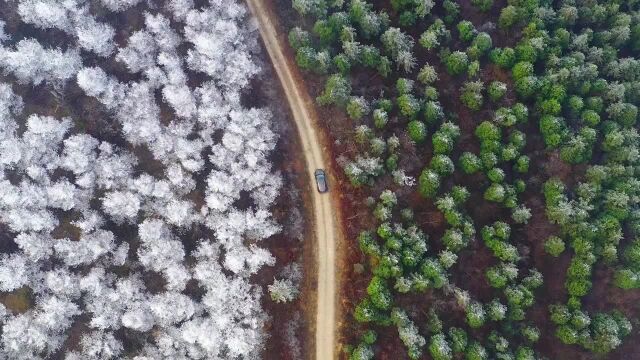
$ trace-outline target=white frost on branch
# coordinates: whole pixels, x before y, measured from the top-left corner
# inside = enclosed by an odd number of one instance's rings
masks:
[[[10,39],[11,37],[6,33],[5,28],[6,24],[4,21],[0,20],[0,43],[1,43]]]
[[[51,84],[62,84],[76,75],[81,66],[82,61],[78,51],[72,49],[65,52],[59,49],[45,49],[36,39],[25,39],[17,43],[14,50],[4,48],[0,48],[0,66],[5,72],[13,75],[22,83],[31,83],[34,85],[38,85],[44,82]]]
[[[108,9],[112,11],[117,12],[123,11],[140,3],[143,0],[100,0],[101,3]]]
[[[113,51],[115,47],[113,40],[115,35],[115,31],[110,25],[97,22],[93,16],[89,13],[88,8],[82,0],[68,0],[64,1],[48,0],[20,0],[18,7],[18,12],[23,21],[45,30],[50,29],[57,29],[73,36],[77,39],[78,45],[85,50],[92,51],[101,56],[109,56]]]

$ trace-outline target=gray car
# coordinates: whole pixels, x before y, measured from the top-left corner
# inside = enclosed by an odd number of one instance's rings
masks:
[[[325,171],[322,169],[317,169],[314,173],[318,191],[321,193],[326,193],[328,190],[327,180]]]

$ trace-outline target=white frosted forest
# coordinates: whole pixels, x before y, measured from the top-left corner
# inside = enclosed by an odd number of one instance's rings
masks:
[[[0,223],[16,245],[0,255],[0,292],[29,289],[34,305],[19,314],[0,304],[0,359],[35,359],[55,356],[66,359],[258,359],[265,342],[264,324],[268,319],[259,302],[265,289],[248,281],[262,266],[273,265],[276,259],[259,243],[282,230],[270,214],[283,182],[268,160],[278,138],[272,129],[272,115],[268,109],[242,107],[241,92],[261,70],[257,62],[258,38],[245,6],[236,0],[211,0],[196,8],[192,0],[142,2],[138,0],[8,0],[22,23],[44,34],[61,34],[71,46],[62,47],[9,31],[9,19],[0,22],[0,112]],[[28,110],[27,101],[16,93],[15,86],[44,87],[61,97],[74,86],[100,106],[119,133],[117,143],[97,138],[83,131],[83,118],[53,116]],[[143,11],[143,22],[118,46],[118,28],[107,19],[125,11]],[[133,333],[140,343],[135,352],[126,352],[121,335]],[[81,322],[79,340],[72,350],[65,349],[73,326]],[[162,169],[152,174],[145,170],[149,160],[136,154],[144,149]],[[285,300],[290,283],[283,281],[272,285]],[[148,274],[163,278],[161,288],[149,289]],[[112,73],[112,69],[126,69],[127,79]],[[75,238],[58,236],[62,229],[76,234]],[[235,206],[247,195],[252,206]],[[196,240],[189,235],[201,227]],[[196,297],[189,288],[200,289]]]

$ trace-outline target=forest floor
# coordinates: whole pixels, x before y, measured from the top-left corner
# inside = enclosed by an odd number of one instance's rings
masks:
[[[330,155],[327,148],[324,144],[322,135],[317,129],[318,121],[313,102],[303,85],[295,64],[291,63],[285,55],[282,41],[286,41],[286,34],[279,34],[273,22],[275,18],[262,0],[247,0],[249,7],[257,20],[259,29],[265,46],[288,99],[302,145],[307,166],[308,178],[312,188],[315,188],[314,169],[328,169],[331,162],[326,160]],[[337,212],[340,207],[334,204],[337,194],[334,189],[332,194],[323,194],[313,191],[312,203],[314,211],[315,233],[317,244],[317,299],[315,333],[315,359],[334,359],[336,354],[335,332],[336,328],[336,278],[336,249],[341,232],[337,225]],[[333,177],[328,170],[329,184]]]

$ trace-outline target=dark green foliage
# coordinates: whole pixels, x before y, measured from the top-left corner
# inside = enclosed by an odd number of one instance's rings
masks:
[[[440,120],[444,117],[444,113],[441,106],[439,102],[435,101],[427,101],[424,106],[424,114],[425,120],[427,124],[433,124]]]
[[[292,48],[296,50],[303,47],[309,47],[311,44],[311,39],[310,35],[307,31],[303,30],[299,27],[294,27],[289,33],[288,37],[289,43]]]
[[[540,120],[540,130],[543,136],[546,145],[551,148],[557,148],[567,136],[568,132],[566,124],[562,118],[550,115],[544,115]]]
[[[326,105],[335,104],[339,106],[345,106],[349,98],[351,91],[351,86],[350,82],[346,78],[339,74],[336,74],[331,76],[328,80],[322,93],[317,99],[318,103],[322,105]]]
[[[350,118],[356,120],[360,120],[361,118],[369,113],[369,107],[365,99],[361,97],[351,97],[346,106],[346,110]]]
[[[471,302],[466,308],[465,313],[466,311],[466,319],[469,326],[473,328],[477,328],[482,326],[485,322],[485,316],[486,314],[481,303],[475,302]]]
[[[363,46],[360,50],[359,56],[358,60],[365,66],[371,68],[377,68],[380,64],[382,57],[378,48],[371,46]]]
[[[454,141],[459,137],[460,133],[460,128],[453,124],[449,122],[445,122],[437,132],[432,136],[432,140],[433,148],[435,154],[450,154],[453,149]]]
[[[512,68],[515,62],[516,58],[515,51],[511,48],[495,48],[490,51],[489,57],[492,62],[504,69],[508,69]]]
[[[418,75],[417,78],[421,83],[426,84],[430,84],[437,80],[438,78],[437,72],[436,72],[435,68],[428,64],[427,64],[423,66]]]
[[[533,76],[527,76],[516,80],[515,85],[516,92],[523,98],[529,98],[537,91],[539,87],[539,83],[537,78]]]
[[[463,353],[467,347],[468,341],[468,337],[465,331],[462,329],[454,327],[450,327],[448,334],[450,339],[451,348],[454,353]]]
[[[498,23],[501,28],[506,29],[510,28],[517,23],[520,19],[517,8],[511,5],[508,5],[501,10]]]
[[[488,52],[492,47],[493,42],[489,34],[485,32],[480,32],[474,37],[471,47],[477,49],[478,55],[482,55]]]
[[[399,78],[396,82],[396,88],[397,92],[401,95],[409,94],[413,91],[414,81],[406,78]]]
[[[447,24],[451,24],[452,23],[458,18],[460,11],[460,7],[455,0],[444,0],[443,3],[443,7],[445,11],[446,15],[445,14],[444,20]]]
[[[515,360],[536,360],[536,357],[533,349],[527,347],[519,346],[516,351]]]
[[[381,252],[380,248],[377,242],[374,238],[370,232],[362,231],[358,237],[358,242],[361,250],[366,254],[373,256],[380,256]]]
[[[401,114],[406,117],[411,118],[415,117],[420,110],[421,106],[420,101],[411,94],[405,94],[397,97],[397,104]]]
[[[436,334],[431,337],[429,348],[430,356],[435,360],[451,360],[453,355],[452,350],[444,335],[445,334]]]
[[[444,61],[448,72],[452,75],[457,75],[461,74],[466,71],[469,64],[469,60],[467,54],[463,52],[459,51],[455,51],[445,57]]]
[[[472,342],[467,348],[465,352],[465,359],[468,360],[486,360],[489,358],[486,350],[480,343],[476,342]]]
[[[427,329],[430,333],[435,334],[442,332],[443,328],[443,324],[435,310],[432,308],[430,308],[427,314],[427,324],[426,322]]]
[[[392,296],[390,291],[384,279],[374,276],[371,280],[367,288],[367,294],[370,296],[372,304],[377,308],[382,310],[386,310],[390,308],[392,303]]]
[[[313,28],[313,32],[319,39],[321,44],[325,45],[329,45],[335,42],[339,38],[340,32],[340,28],[333,23],[324,19],[316,21],[316,22]]]
[[[498,81],[494,81],[489,85],[488,90],[488,94],[490,99],[495,102],[498,101],[506,94],[507,88],[506,84],[502,82]]]
[[[400,15],[399,20],[399,24],[404,27],[408,27],[412,26],[416,23],[417,19],[417,15],[414,13],[410,11],[405,11]]]
[[[388,320],[384,313],[374,306],[370,299],[367,297],[360,302],[356,307],[354,311],[354,317],[358,322],[365,323],[372,322],[380,324],[384,324],[388,323]]]
[[[487,172],[487,176],[490,181],[496,183],[500,183],[504,181],[505,175],[504,171],[502,169],[498,168],[492,168]]]
[[[500,141],[502,136],[501,135],[501,130],[496,126],[492,123],[488,121],[484,121],[476,127],[475,134],[481,142],[490,141]]]
[[[308,16],[321,17],[325,16],[328,8],[326,0],[292,0],[292,6],[300,15],[304,16]]]
[[[544,247],[546,252],[555,257],[559,256],[565,249],[565,245],[563,240],[556,236],[550,236],[545,242],[545,243]]]
[[[453,174],[454,169],[454,165],[451,159],[447,155],[441,154],[436,154],[432,159],[430,164],[430,168],[441,176],[445,176]]]
[[[529,169],[529,165],[530,161],[529,157],[525,155],[521,155],[523,156],[518,157],[514,166],[514,170],[520,173],[527,173]]]
[[[304,46],[297,49],[296,56],[296,62],[301,69],[308,70],[315,70],[317,65],[316,58],[317,53],[312,47]]]
[[[348,74],[351,69],[351,63],[347,56],[344,54],[337,54],[333,59],[333,63],[338,71],[342,74]]]
[[[463,171],[467,174],[472,174],[478,172],[482,168],[482,164],[478,156],[474,154],[469,152],[464,152],[459,159],[460,166]]]
[[[520,61],[535,62],[537,56],[537,52],[535,48],[531,44],[527,43],[520,43],[515,47],[516,54],[516,58]]]
[[[531,343],[535,343],[539,340],[540,336],[540,332],[537,327],[533,326],[526,326],[522,328],[521,332],[523,336],[527,341]]]
[[[472,0],[471,3],[481,11],[485,12],[492,8],[493,3],[493,0]]]
[[[621,125],[625,127],[633,126],[636,122],[638,114],[638,110],[636,106],[632,104],[626,103],[615,103],[610,105],[607,111],[611,119],[615,121]]]
[[[375,109],[373,113],[374,124],[376,128],[380,129],[385,127],[385,126],[388,122],[388,112],[382,109]]]
[[[429,198],[435,196],[440,186],[440,176],[434,171],[429,169],[425,169],[421,174],[419,178],[419,190],[422,196]]]
[[[470,21],[465,20],[458,23],[457,26],[458,33],[461,40],[464,41],[468,42],[472,40],[476,33],[475,27],[473,25]]]
[[[421,143],[425,140],[427,135],[427,131],[426,127],[424,123],[420,121],[415,120],[408,123],[407,130],[409,136],[413,141],[417,143]]]
[[[592,110],[584,110],[581,115],[581,119],[584,123],[585,125],[594,127],[600,123],[600,115],[596,112]]]

